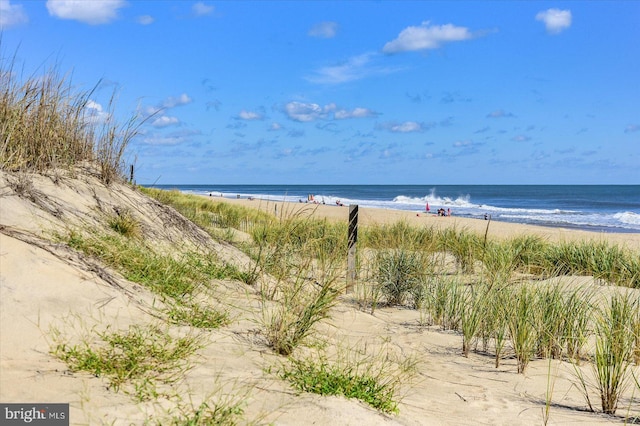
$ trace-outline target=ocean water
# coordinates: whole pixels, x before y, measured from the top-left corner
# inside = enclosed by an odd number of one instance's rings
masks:
[[[604,232],[640,232],[640,185],[440,185],[436,186],[414,185],[212,185],[156,185],[156,187],[167,189],[177,189],[184,192],[233,198],[252,198],[276,201],[305,202],[311,193],[317,202],[334,205],[338,201],[345,205],[356,204],[367,207],[424,212],[428,202],[431,214],[441,208],[450,209],[454,216],[474,218],[484,218],[485,214],[490,215],[492,220],[557,227],[573,228]]]

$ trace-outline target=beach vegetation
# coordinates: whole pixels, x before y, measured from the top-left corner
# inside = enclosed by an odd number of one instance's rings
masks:
[[[124,387],[125,392],[134,396],[140,401],[155,399],[159,396],[157,385],[171,383],[176,381],[192,367],[188,360],[201,346],[200,340],[195,336],[172,337],[168,331],[157,326],[150,325],[146,326],[131,326],[128,330],[115,332],[107,330],[97,333],[100,342],[92,342],[88,338],[78,345],[62,341],[58,333],[52,353],[68,364],[72,371],[84,371],[107,379],[109,388],[118,391]]]
[[[275,372],[278,376],[287,381],[297,390],[324,395],[342,396],[359,400],[384,413],[399,413],[398,405],[401,399],[401,386],[410,382],[414,375],[418,359],[414,357],[399,356],[391,351],[387,345],[383,343],[378,350],[373,353],[365,348],[360,347],[352,348],[338,348],[337,354],[330,358],[324,352],[314,356],[310,355],[305,357],[290,357],[277,368]]]
[[[232,397],[222,401],[203,401],[197,408],[182,409],[183,412],[178,415],[174,415],[169,421],[163,420],[157,423],[158,425],[185,426],[224,425],[233,426],[241,424],[245,424],[244,417],[243,400],[236,400]]]
[[[128,209],[123,211],[117,211],[108,218],[108,224],[111,229],[125,237],[134,238],[140,237],[141,233],[141,227],[140,223]]]
[[[621,395],[631,378],[630,366],[632,361],[633,344],[634,338],[630,325],[633,324],[634,309],[638,309],[638,299],[632,300],[628,294],[624,295],[618,294],[611,298],[610,302],[600,313],[595,323],[595,353],[593,363],[597,387],[600,395],[602,411],[608,414],[615,414]]]
[[[399,221],[392,224],[374,225],[363,228],[361,234],[361,245],[365,247],[384,250],[402,248],[408,250],[417,250],[429,252],[436,252],[440,243],[438,231],[433,227],[419,227],[413,226],[405,221]]]
[[[167,315],[172,322],[206,328],[216,328],[227,324],[230,319],[227,311],[202,304],[196,297],[201,292],[206,291],[212,279],[237,279],[240,274],[236,267],[220,261],[214,253],[210,253],[186,250],[180,254],[172,255],[157,253],[142,240],[133,240],[118,234],[103,234],[97,233],[85,235],[77,231],[72,231],[65,235],[57,236],[60,240],[64,241],[71,247],[97,259],[121,273],[126,279],[141,284],[162,296],[167,306]]]
[[[163,190],[155,188],[139,187],[142,192],[162,203],[171,206],[188,219],[206,231],[216,239],[223,235],[217,232],[221,229],[236,229],[240,231],[250,233],[256,227],[263,228],[268,225],[276,222],[276,218],[272,215],[259,210],[230,204],[190,194],[186,194],[176,190]]]
[[[306,339],[313,334],[316,324],[328,317],[330,311],[338,302],[339,296],[344,293],[345,285],[339,278],[343,272],[345,261],[341,247],[346,247],[345,243],[337,241],[346,239],[346,228],[326,221],[314,221],[305,211],[286,216],[284,211],[277,221],[254,228],[251,233],[253,244],[245,249],[254,262],[250,273],[259,284],[258,290],[261,302],[261,323],[268,345],[278,354],[289,355]]]
[[[478,235],[466,229],[458,230],[455,228],[446,228],[440,232],[440,246],[447,252],[453,255],[460,271],[465,274],[470,274],[474,272],[475,268],[475,263],[478,258],[478,254],[481,248],[481,241]]]
[[[375,263],[378,269],[377,274],[377,281],[381,292],[387,304],[392,305],[404,305],[409,299],[415,306],[419,306],[424,298],[424,291],[425,275],[428,271],[423,252],[411,251],[404,249],[396,249],[394,250],[382,250],[378,251]]]
[[[57,169],[68,169],[89,164],[95,165],[102,181],[107,184],[114,181],[123,179],[125,150],[130,142],[137,134],[144,121],[134,114],[131,118],[121,123],[115,119],[116,92],[112,94],[107,105],[98,114],[94,99],[100,86],[100,82],[87,90],[77,90],[71,81],[69,74],[62,74],[55,66],[44,70],[41,74],[20,78],[14,57],[0,59],[0,169],[14,172],[31,172],[40,173]]]
[[[524,373],[527,366],[531,360],[535,353],[537,336],[539,331],[535,326],[537,311],[534,303],[536,294],[528,285],[522,285],[517,289],[513,290],[511,296],[513,302],[507,317],[507,326],[511,342],[517,361],[517,373]]]
[[[517,372],[524,373],[530,361],[537,358],[569,360],[582,372],[578,364],[586,361],[593,369],[590,375],[577,375],[578,387],[602,394],[603,401],[613,400],[615,392],[606,389],[615,387],[614,372],[604,369],[597,371],[598,355],[610,366],[611,360],[605,356],[607,345],[597,337],[606,335],[606,329],[599,322],[612,308],[602,314],[593,299],[593,292],[580,285],[564,285],[561,276],[590,274],[603,283],[633,284],[633,252],[593,242],[556,244],[522,236],[509,240],[483,239],[466,230],[414,229],[405,223],[363,227],[359,243],[358,274],[359,304],[372,312],[381,304],[407,306],[420,310],[421,324],[440,325],[442,329],[459,331],[462,338],[462,354],[466,356],[480,346],[485,353],[494,355],[496,369],[510,353],[515,357]],[[174,300],[179,295],[192,294],[198,286],[193,283],[217,277],[225,277],[255,284],[260,298],[261,314],[259,320],[266,343],[275,353],[287,356],[288,364],[280,370],[280,376],[300,390],[342,395],[352,391],[342,389],[343,383],[368,383],[373,390],[375,385],[354,374],[353,369],[322,357],[291,358],[301,344],[310,342],[319,323],[329,318],[344,289],[347,233],[346,224],[314,219],[309,209],[289,215],[284,210],[279,217],[265,213],[249,213],[253,209],[228,204],[227,208],[214,211],[210,205],[227,204],[171,191],[172,206],[215,236],[222,229],[244,229],[250,238],[240,245],[253,261],[248,271],[228,269],[214,257],[186,255],[171,256],[172,260],[156,254],[154,262],[181,262],[192,271],[170,266],[152,268],[177,271],[181,278],[166,290],[158,291]],[[171,304],[169,320],[202,328],[214,328],[229,321],[222,311],[219,319],[205,307],[188,302]],[[638,362],[638,303],[630,303],[627,310],[626,363]],[[118,243],[107,242],[123,253],[123,244],[140,244],[115,232]],[[86,236],[69,235],[69,245],[80,247],[86,244]],[[596,267],[590,257],[605,252],[605,264]],[[87,252],[108,250],[94,243]],[[156,199],[166,199],[164,192],[154,189]],[[451,269],[448,259],[455,259],[456,269]],[[634,376],[626,369],[627,382]],[[296,379],[306,386],[294,384]]]

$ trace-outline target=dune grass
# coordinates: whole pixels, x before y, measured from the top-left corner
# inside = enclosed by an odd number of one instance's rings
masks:
[[[592,301],[593,294],[583,289],[552,283],[538,284],[522,282],[522,276],[537,279],[590,274],[600,281],[630,287],[637,286],[638,271],[632,251],[595,242],[552,244],[533,237],[519,236],[510,240],[484,240],[466,230],[441,231],[428,228],[415,229],[402,222],[392,225],[366,227],[361,230],[359,276],[369,283],[369,290],[358,303],[373,310],[381,302],[420,309],[424,324],[440,325],[444,329],[460,331],[463,341],[462,354],[467,356],[481,344],[482,350],[493,356],[497,368],[505,356],[513,353],[517,362],[517,372],[524,373],[530,361],[537,358],[559,359],[596,365],[596,347],[588,346],[589,338],[605,332],[596,326],[596,305]],[[328,318],[341,290],[346,249],[346,226],[311,219],[310,215],[302,217],[270,216],[233,222],[250,223],[251,245],[243,249],[253,257],[260,276],[263,312],[262,325],[271,347],[277,353],[289,355],[312,333],[316,323]],[[289,370],[289,374],[303,380],[307,375],[328,376],[318,382],[335,380],[342,373],[334,371],[331,364],[306,361]],[[637,331],[638,305],[634,303],[630,312],[627,361],[631,362],[637,358]],[[250,217],[240,207],[227,205],[237,213],[224,213],[229,216]],[[446,255],[455,259],[457,267],[454,272],[446,265]],[[604,263],[595,265],[599,255],[604,256]],[[324,383],[313,386],[335,386]]]
[[[628,385],[631,378],[631,372],[630,368],[633,349],[632,322],[638,308],[638,299],[632,299],[628,295],[616,295],[603,310],[596,320],[596,335],[595,353],[593,365],[595,373],[597,387],[600,395],[602,411],[607,414],[613,414],[617,411],[620,395]]]
[[[261,284],[260,290],[262,311],[262,323],[269,346],[278,354],[289,356],[301,342],[312,334],[316,324],[329,316],[330,309],[337,304],[339,296],[344,293],[344,284],[338,280],[345,263],[343,252],[340,247],[346,248],[345,243],[338,243],[339,238],[344,231],[343,240],[347,230],[324,221],[313,221],[302,213],[283,218],[266,229],[255,229],[253,235],[254,241],[257,246],[253,252],[257,268],[266,275],[260,280]]]
[[[219,261],[214,253],[205,253],[187,250],[176,256],[157,253],[140,239],[133,239],[117,234],[106,234],[97,233],[84,235],[76,231],[72,231],[66,235],[57,236],[60,240],[64,241],[71,247],[97,259],[121,273],[126,279],[143,285],[160,295],[167,306],[166,314],[171,321],[178,324],[186,324],[201,328],[217,328],[227,324],[230,320],[227,310],[212,308],[194,300],[198,293],[207,289],[212,279],[238,279],[242,275],[237,268]]]
[[[97,165],[102,182],[108,183],[124,177],[124,157],[127,146],[144,122],[134,115],[122,124],[115,119],[115,92],[100,114],[96,114],[94,98],[100,85],[79,92],[72,83],[68,74],[61,74],[56,67],[47,68],[40,74],[21,79],[14,59],[4,58],[0,59],[0,168],[11,172],[34,172],[39,173],[55,169],[70,169],[87,163]]]

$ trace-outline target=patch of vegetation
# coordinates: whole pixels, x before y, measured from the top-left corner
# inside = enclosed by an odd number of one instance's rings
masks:
[[[108,218],[108,224],[110,228],[119,234],[129,238],[138,238],[141,234],[141,230],[140,223],[130,211],[126,210],[124,211],[116,211],[116,213]]]
[[[216,310],[210,308],[196,303],[175,303],[168,309],[167,314],[168,318],[173,322],[180,325],[188,325],[202,329],[216,329],[229,324],[230,318],[228,312]]]
[[[399,394],[400,386],[412,378],[416,360],[410,357],[399,361],[383,347],[378,353],[371,355],[365,355],[361,360],[355,360],[352,354],[367,352],[359,348],[349,348],[345,351],[338,354],[336,360],[331,362],[323,356],[318,359],[311,357],[300,359],[289,359],[288,364],[281,366],[275,374],[290,383],[299,391],[357,399],[380,411],[387,413],[398,413]]]
[[[60,237],[71,247],[99,259],[104,263],[122,273],[126,279],[144,285],[159,294],[176,299],[192,294],[201,285],[213,279],[236,279],[239,274],[236,267],[226,264],[222,264],[213,253],[207,254],[187,251],[175,257],[156,253],[142,241],[128,239],[118,235],[99,234],[84,236],[78,232],[70,232],[67,236]]]
[[[219,236],[217,231],[221,228],[234,228],[245,232],[249,232],[256,227],[264,226],[275,222],[275,216],[256,210],[208,199],[199,196],[182,193],[176,190],[169,191],[152,188],[139,187],[142,192],[164,204],[168,205],[174,208],[184,216],[215,237]]]
[[[193,412],[173,417],[168,423],[165,421],[157,423],[160,425],[168,424],[172,426],[215,426],[219,425],[232,426],[245,423],[242,421],[244,413],[241,402],[235,401],[224,401],[217,403],[204,401]]]
[[[108,380],[110,387],[117,391],[125,384],[132,384],[126,391],[136,396],[139,401],[158,397],[156,383],[170,383],[181,377],[190,367],[187,359],[202,346],[194,336],[175,338],[171,337],[167,330],[162,330],[154,326],[132,326],[125,333],[103,332],[97,333],[102,343],[93,345],[86,341],[78,345],[71,345],[59,342],[52,351],[54,355],[67,363],[72,371],[85,371]]]
[[[393,305],[401,305],[405,304],[407,300],[411,300],[415,306],[419,305],[423,297],[422,292],[424,285],[426,272],[429,270],[425,261],[423,252],[400,249],[394,250],[382,250],[378,252],[375,262],[378,268],[377,275],[377,282],[380,287],[380,291],[388,304]]]
[[[99,84],[87,91],[76,91],[68,76],[60,74],[55,67],[45,70],[41,76],[31,76],[21,81],[17,77],[21,74],[14,69],[16,57],[12,59],[0,58],[0,168],[4,170],[37,173],[56,168],[72,168],[85,162],[97,165],[103,182],[107,184],[123,177],[123,158],[127,145],[137,133],[142,122],[136,115],[121,125],[114,120],[115,93],[111,97],[103,115],[97,116],[92,106]]]

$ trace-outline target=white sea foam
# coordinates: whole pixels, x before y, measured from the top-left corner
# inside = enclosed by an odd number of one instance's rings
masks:
[[[613,215],[613,217],[621,222],[621,223],[633,225],[640,225],[640,214],[632,212],[620,212],[622,213],[617,213]]]

